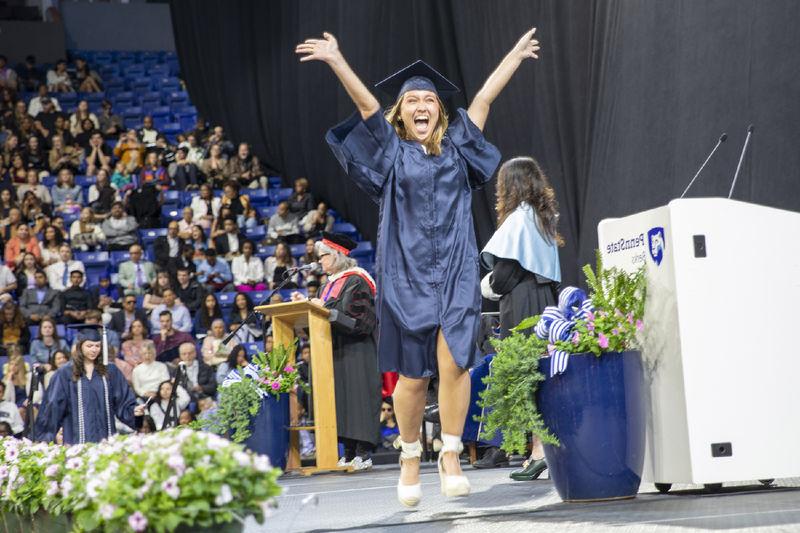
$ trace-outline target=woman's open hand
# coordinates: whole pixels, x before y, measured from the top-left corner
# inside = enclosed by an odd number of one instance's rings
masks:
[[[330,65],[331,64],[343,58],[339,49],[337,40],[331,33],[323,32],[323,39],[310,38],[297,45],[295,52],[303,57],[299,58],[301,62],[313,60],[320,60]]]
[[[537,28],[533,28],[525,33],[515,45],[510,54],[517,57],[521,61],[528,58],[538,59],[538,54],[536,53],[540,50],[539,41],[533,38]]]

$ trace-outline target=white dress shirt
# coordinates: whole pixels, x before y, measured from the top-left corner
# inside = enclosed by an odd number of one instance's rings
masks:
[[[254,256],[249,257],[251,258],[247,262],[242,254],[234,258],[231,264],[231,268],[234,278],[234,284],[239,285],[247,284],[250,280],[254,280],[256,283],[264,281],[264,273],[263,264],[260,259]]]
[[[71,260],[67,263],[59,261],[49,266],[45,269],[50,287],[55,290],[59,291],[63,291],[70,287],[71,283],[69,279],[70,271],[78,270],[84,273],[84,278],[81,286],[85,287],[86,282],[85,269],[84,265],[81,261],[75,260]],[[64,283],[64,275],[66,269],[66,283]]]

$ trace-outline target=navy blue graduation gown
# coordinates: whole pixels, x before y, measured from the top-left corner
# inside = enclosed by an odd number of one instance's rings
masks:
[[[85,442],[98,442],[106,438],[112,434],[116,433],[114,417],[118,418],[128,426],[134,427],[134,418],[133,411],[136,405],[135,397],[123,375],[114,365],[107,366],[106,382],[108,389],[108,408],[111,420],[109,421],[106,411],[105,388],[103,377],[94,371],[91,381],[85,377],[80,378],[83,408],[79,408],[78,393],[78,382],[72,380],[72,362],[60,367],[53,376],[48,387],[46,401],[37,421],[37,435],[39,440],[54,441],[59,428],[63,427],[64,431],[63,435],[65,444],[75,444],[80,442],[79,425],[79,411],[83,413]]]
[[[376,306],[379,322],[379,358],[382,371],[396,371],[407,377],[424,377],[436,374],[436,335],[440,327],[458,366],[469,369],[475,362],[480,313],[479,270],[471,207],[472,192],[490,180],[500,161],[499,150],[487,141],[463,109],[459,109],[442,142],[442,153],[438,156],[427,155],[419,142],[401,140],[380,111],[363,121],[358,113],[327,132],[326,140],[349,177],[380,206],[376,264],[378,292]]]

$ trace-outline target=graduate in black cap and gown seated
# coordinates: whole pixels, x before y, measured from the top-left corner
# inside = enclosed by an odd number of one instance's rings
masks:
[[[416,61],[376,86],[397,100],[384,115],[379,103],[346,62],[333,35],[308,39],[295,48],[302,61],[324,61],[339,79],[358,110],[351,117],[328,132],[326,140],[349,177],[380,206],[376,270],[379,291],[377,295],[380,371],[396,371],[401,374],[393,397],[400,432],[401,472],[397,488],[398,501],[410,507],[420,502],[419,461],[422,446],[418,441],[429,379],[438,373],[443,446],[438,460],[442,494],[449,496],[466,496],[471,486],[461,471],[459,455],[470,394],[469,368],[476,362],[480,312],[478,256],[471,210],[472,192],[491,179],[500,161],[500,152],[484,138],[482,131],[491,105],[525,58],[537,58],[538,44],[534,28],[523,35],[477,93],[468,110],[458,109],[451,122],[441,101],[459,90],[447,79],[423,61]]]
[[[63,438],[66,445],[101,441],[116,433],[115,417],[130,427],[135,426],[135,417],[144,415],[144,405],[137,406],[134,394],[121,372],[103,356],[103,342],[100,332],[103,326],[93,325],[72,326],[80,330],[75,357],[56,371],[51,379],[36,426],[37,440],[54,441],[59,429],[63,427]]]

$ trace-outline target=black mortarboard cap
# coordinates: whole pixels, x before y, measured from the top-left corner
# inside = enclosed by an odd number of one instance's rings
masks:
[[[331,247],[340,251],[346,250],[346,253],[348,253],[357,247],[357,243],[344,234],[330,233],[323,230],[322,235],[324,244],[329,245],[331,243],[336,246],[331,246]]]
[[[390,96],[398,98],[410,90],[428,90],[436,93],[440,98],[444,99],[458,92],[459,88],[428,64],[421,60],[418,60],[409,65],[376,84],[375,87]]]
[[[85,341],[98,342],[102,341],[102,332],[103,326],[98,324],[75,324],[66,326],[77,331],[77,342],[80,343]]]

